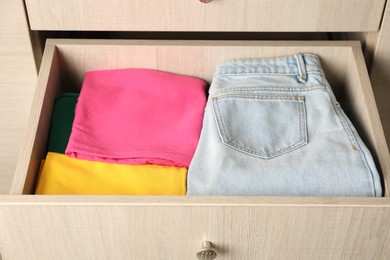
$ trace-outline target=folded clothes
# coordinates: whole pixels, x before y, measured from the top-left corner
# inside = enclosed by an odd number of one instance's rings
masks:
[[[206,82],[197,78],[148,69],[120,69],[118,70],[92,71],[86,73],[76,108],[72,131],[66,151],[67,155],[76,158],[123,164],[153,164],[188,167],[197,146],[200,134],[206,100]]]
[[[276,196],[382,196],[380,176],[370,152],[341,107],[327,81],[318,56],[307,54],[297,54],[292,56],[263,59],[237,60],[229,61],[218,66],[211,85],[209,99],[206,107],[202,133],[197,150],[188,171],[187,195],[196,195],[207,196],[211,195]]]
[[[78,97],[80,93],[61,93],[56,99],[54,104],[50,126],[48,142],[48,151],[51,152],[63,153],[64,155],[66,149],[71,132],[73,122],[74,118],[74,112]]]
[[[95,162],[71,158],[63,154],[49,152],[41,170],[36,189],[36,194],[80,195],[84,194],[95,195],[186,195],[186,177],[187,169],[182,167],[150,165],[132,165],[114,164],[102,162]]]

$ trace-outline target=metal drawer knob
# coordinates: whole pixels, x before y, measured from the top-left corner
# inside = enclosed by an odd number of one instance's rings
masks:
[[[210,249],[212,248],[212,245],[210,241],[203,241],[202,244],[202,250],[197,253],[197,258],[200,260],[213,260],[217,258],[217,254],[214,250]]]
[[[199,0],[200,2],[205,3],[209,3],[213,1],[214,0]]]

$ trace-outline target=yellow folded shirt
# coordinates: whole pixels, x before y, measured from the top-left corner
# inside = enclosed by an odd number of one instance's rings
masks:
[[[63,154],[49,152],[44,162],[40,174],[36,189],[36,194],[70,194],[109,195],[186,195],[186,179],[187,169],[173,166],[147,165],[132,165],[116,164],[75,159]]]

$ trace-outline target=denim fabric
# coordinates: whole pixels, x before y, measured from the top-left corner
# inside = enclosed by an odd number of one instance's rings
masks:
[[[218,66],[210,88],[200,140],[188,172],[187,195],[255,195],[278,196],[381,196],[382,192],[379,173],[376,168],[371,155],[337,101],[326,79],[317,56],[309,54],[267,59],[239,60],[227,62]]]

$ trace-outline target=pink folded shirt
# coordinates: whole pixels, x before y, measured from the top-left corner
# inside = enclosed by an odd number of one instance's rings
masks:
[[[197,78],[148,69],[121,69],[117,70],[92,71],[86,73],[75,111],[75,117],[70,138],[66,150],[66,154],[75,158],[106,162],[129,164],[155,164],[173,166],[188,167],[197,146],[200,134],[206,100],[206,82]]]

